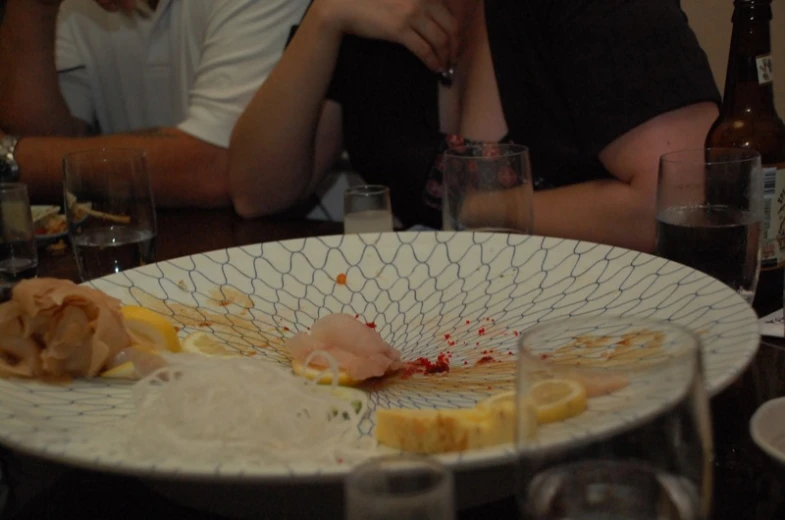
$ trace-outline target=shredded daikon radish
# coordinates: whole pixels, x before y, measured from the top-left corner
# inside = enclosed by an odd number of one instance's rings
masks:
[[[271,363],[244,358],[219,359],[179,354],[169,357],[170,365],[156,371],[139,381],[131,391],[136,411],[111,427],[125,453],[147,460],[160,459],[162,455],[207,463],[227,463],[233,461],[261,465],[311,463],[320,465],[327,464],[353,463],[373,455],[377,445],[368,437],[360,437],[358,426],[366,412],[367,398],[358,408],[357,399],[340,397],[328,387],[320,387]]]
[[[308,369],[313,360],[318,357],[324,358],[330,367],[326,368],[317,373],[315,377],[312,378],[312,381],[321,381],[324,375],[331,375],[331,384],[332,388],[337,387],[338,380],[338,376],[340,369],[337,360],[330,354],[321,350],[313,350],[307,357],[303,365],[304,369]]]

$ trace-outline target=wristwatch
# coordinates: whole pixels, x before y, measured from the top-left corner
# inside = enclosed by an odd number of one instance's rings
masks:
[[[19,180],[19,167],[14,155],[15,150],[20,137],[9,135],[4,135],[0,140],[0,182],[15,182]]]

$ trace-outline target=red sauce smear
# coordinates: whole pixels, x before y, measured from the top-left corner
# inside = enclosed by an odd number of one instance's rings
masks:
[[[435,361],[432,361],[425,357],[421,357],[411,362],[406,363],[402,370],[402,377],[407,378],[414,374],[421,374],[428,375],[433,374],[446,373],[450,371],[450,357],[449,353],[439,353]]]
[[[478,360],[476,364],[484,364],[496,361],[494,357],[489,355],[485,355]]]
[[[375,322],[367,322],[366,325],[367,327],[372,329],[376,329],[376,326]]]

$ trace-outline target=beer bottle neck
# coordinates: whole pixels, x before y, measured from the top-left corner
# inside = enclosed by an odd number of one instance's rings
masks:
[[[749,115],[755,114],[760,115],[776,114],[772,85],[770,21],[772,17],[770,2],[751,2],[736,6],[733,17],[733,27],[722,111],[727,114],[745,112]]]

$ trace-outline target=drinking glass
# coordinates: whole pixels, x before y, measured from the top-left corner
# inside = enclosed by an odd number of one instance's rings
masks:
[[[443,181],[444,193],[442,203],[444,230],[481,230],[520,233],[529,233],[533,231],[533,188],[528,147],[512,144],[483,143],[481,144],[461,145],[447,150],[444,154]]]
[[[344,233],[388,232],[393,230],[393,216],[391,207],[390,190],[386,185],[358,185],[346,189],[344,195]]]
[[[599,316],[561,319],[536,325],[522,333],[519,344],[517,407],[518,499],[525,520],[564,520],[582,518],[653,520],[708,520],[712,485],[712,445],[710,411],[702,374],[699,339],[690,331],[672,323],[647,319]]]
[[[10,298],[12,288],[18,281],[36,276],[38,261],[37,250],[27,187],[21,183],[0,183],[0,303]]]
[[[346,516],[347,520],[454,520],[455,510],[452,475],[444,466],[431,457],[404,454],[378,457],[361,464],[352,470],[345,482]]]
[[[764,215],[763,180],[760,155],[757,151],[741,149],[709,148],[673,152],[663,155],[660,160],[656,213],[656,254],[699,270],[727,284],[751,303],[755,295],[760,268],[762,227]]]
[[[76,259],[80,277],[85,281],[143,265],[153,261],[157,228],[155,208],[144,151],[131,149],[99,149],[69,154],[64,159],[64,196],[69,235]]]

